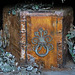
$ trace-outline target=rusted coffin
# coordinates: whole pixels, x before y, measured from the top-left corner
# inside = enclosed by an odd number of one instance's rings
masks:
[[[10,44],[8,48],[7,47],[7,51],[8,51],[15,55],[17,58],[18,59],[22,58],[23,60],[25,57],[25,50],[27,50],[27,55],[31,55],[31,56],[35,57],[36,62],[41,64],[41,60],[43,62],[44,66],[44,68],[49,69],[53,66],[56,67],[60,66],[61,64],[61,66],[66,62],[67,48],[65,41],[65,37],[70,27],[70,23],[71,25],[73,21],[73,12],[72,8],[54,8],[50,10],[43,10],[39,11],[35,10],[37,11],[32,10],[28,11],[30,10],[22,11],[16,11],[16,14],[15,15],[11,14],[10,15],[8,14],[9,8],[5,7],[7,8],[4,8],[3,15],[3,27],[7,24],[9,30],[10,36]]]

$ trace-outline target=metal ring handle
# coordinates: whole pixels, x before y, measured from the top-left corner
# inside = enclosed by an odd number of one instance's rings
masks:
[[[40,45],[37,45],[35,49],[35,53],[39,56],[42,57],[46,56],[49,52],[49,49],[47,45],[46,47],[46,53],[44,54],[40,54],[38,53],[38,49]]]

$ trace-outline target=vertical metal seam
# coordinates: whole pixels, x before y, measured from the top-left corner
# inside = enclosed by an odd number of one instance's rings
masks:
[[[25,36],[26,41],[25,52],[25,62],[26,64],[28,59],[27,56],[27,17],[25,17],[25,24],[26,34],[25,32],[26,38]]]

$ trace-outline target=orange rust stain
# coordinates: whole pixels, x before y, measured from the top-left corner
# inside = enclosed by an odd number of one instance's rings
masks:
[[[57,33],[56,35],[57,30],[60,30],[61,28],[61,22],[58,23],[58,26],[56,30],[56,28],[57,22],[56,23],[57,19],[58,19],[59,22],[60,19],[56,18],[58,17],[53,16],[55,17],[47,16],[31,16],[30,19],[31,17],[30,21],[31,20],[30,22],[27,18],[28,22],[27,20],[27,27],[28,37],[26,38],[28,38],[27,42],[28,40],[28,45],[30,45],[30,48],[28,48],[28,53],[35,57],[36,59],[37,57],[37,60],[41,59],[44,63],[46,69],[50,69],[51,66],[53,66],[57,67],[57,40],[55,40],[59,38],[56,38]],[[53,50],[49,52],[47,56],[43,57],[40,57],[37,55],[36,54],[33,50],[33,46],[34,46],[31,41],[32,38],[35,37],[34,34],[34,32],[36,32],[40,29],[38,28],[43,28],[43,30],[47,30],[48,31],[48,35],[49,35],[53,38],[51,42],[49,43],[53,44]],[[40,53],[44,52],[43,53],[46,51],[43,47],[40,52]]]

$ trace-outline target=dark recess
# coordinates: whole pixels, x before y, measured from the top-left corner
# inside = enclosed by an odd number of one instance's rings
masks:
[[[0,29],[2,29],[2,22],[3,24],[2,19],[2,11],[4,6],[9,5],[14,5],[20,3],[24,3],[28,4],[32,3],[37,4],[41,3],[44,4],[52,4],[50,3],[54,2],[54,7],[64,7],[71,6],[73,9],[75,14],[74,2],[74,0],[66,0],[63,4],[61,0],[0,0]],[[75,25],[75,19],[74,20],[73,24]],[[74,14],[74,19],[75,17],[75,16]]]

